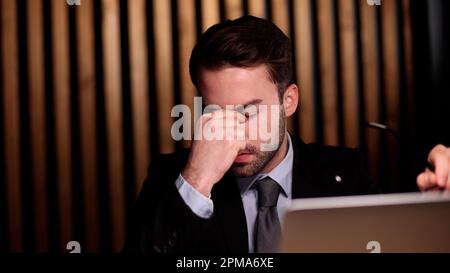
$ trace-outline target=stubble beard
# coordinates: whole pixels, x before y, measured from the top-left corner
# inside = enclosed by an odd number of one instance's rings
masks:
[[[279,141],[277,149],[270,151],[262,151],[253,145],[247,143],[246,150],[254,155],[255,159],[251,162],[247,163],[234,163],[231,168],[232,172],[238,177],[250,177],[255,175],[261,172],[274,157],[277,154],[281,147],[281,144],[284,140],[286,133],[285,115],[284,110],[281,106],[279,122]]]

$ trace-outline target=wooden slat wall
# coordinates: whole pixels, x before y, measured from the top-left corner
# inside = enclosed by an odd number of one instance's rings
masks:
[[[203,31],[204,32],[210,27],[220,21],[219,4],[219,0],[201,0],[202,10],[201,17],[202,21]]]
[[[170,132],[172,121],[170,114],[174,102],[173,93],[173,71],[171,66],[173,62],[171,30],[170,1],[154,1],[154,16],[155,28],[154,28],[156,44],[155,43],[156,57],[155,63],[156,71],[157,93],[158,106],[159,118],[159,124],[160,128],[159,132],[160,142],[160,153],[169,153],[174,151],[174,146]]]
[[[300,107],[296,118],[289,121],[289,129],[307,142],[319,141],[327,144],[360,147],[367,153],[371,172],[375,177],[386,179],[386,190],[398,190],[398,146],[395,139],[372,129],[365,128],[363,122],[369,121],[384,122],[396,130],[401,130],[399,114],[402,94],[406,94],[407,123],[413,125],[412,108],[412,32],[409,14],[410,0],[383,0],[381,7],[367,5],[365,0],[129,0],[82,0],[80,6],[69,6],[63,0],[0,0],[1,11],[2,108],[1,116],[4,134],[0,158],[4,158],[5,197],[6,214],[0,223],[7,223],[5,230],[8,245],[1,248],[12,252],[31,251],[41,252],[52,251],[64,252],[66,243],[71,240],[79,240],[85,252],[120,251],[124,240],[127,212],[142,185],[151,158],[158,153],[168,153],[191,145],[188,141],[179,145],[172,140],[170,134],[172,119],[169,112],[175,103],[182,103],[192,107],[193,97],[197,92],[190,81],[188,70],[189,57],[199,33],[222,19],[234,19],[246,13],[273,20],[287,35],[293,35],[295,75],[300,91]],[[46,23],[45,13],[51,17],[50,24]],[[49,135],[56,142],[48,143]],[[58,204],[56,210],[49,204]],[[26,25],[20,23],[24,16]]]
[[[403,32],[403,36],[404,54],[404,66],[405,70],[403,72],[405,76],[405,89],[406,103],[405,108],[407,112],[403,114],[407,117],[404,126],[408,128],[412,132],[416,130],[415,120],[414,105],[415,98],[414,94],[413,65],[413,48],[412,43],[413,35],[411,16],[404,16],[411,13],[411,4],[409,0],[402,0],[400,3],[401,7],[399,11],[403,16],[402,26]],[[417,140],[413,134],[409,141],[410,143],[414,143]]]
[[[359,147],[358,134],[360,129],[358,107],[357,73],[356,60],[357,56],[355,56],[356,48],[356,40],[355,25],[357,24],[354,11],[355,7],[354,5],[355,1],[349,0],[342,0],[338,1],[339,15],[339,30],[341,34],[341,53],[340,51],[342,61],[341,66],[343,87],[344,107],[344,129],[346,133],[344,142],[346,146],[353,147]]]
[[[95,251],[99,249],[100,224],[99,220],[100,214],[98,201],[98,187],[97,183],[99,176],[97,172],[98,168],[97,141],[97,114],[96,109],[97,101],[96,90],[97,86],[95,64],[95,54],[94,37],[94,7],[92,1],[87,2],[71,12],[76,12],[76,37],[77,45],[76,47],[78,56],[77,60],[78,90],[71,90],[77,93],[79,102],[78,108],[79,118],[81,155],[80,158],[81,164],[80,168],[82,173],[80,177],[81,181],[74,181],[74,184],[81,184],[83,197],[81,203],[77,203],[78,206],[82,205],[82,222],[81,234],[83,234],[84,240],[83,248],[87,251]]]
[[[180,77],[181,82],[180,86],[181,100],[182,104],[187,105],[191,110],[194,107],[193,98],[198,94],[195,87],[190,80],[189,68],[189,61],[191,52],[196,42],[196,27],[195,0],[184,0],[178,1],[179,6],[178,13],[179,20],[178,23],[180,47]],[[191,143],[190,141],[185,141],[183,146],[189,147]],[[191,117],[185,117],[194,119],[193,110]]]
[[[376,22],[376,9],[368,5],[365,1],[360,1],[361,18],[366,18],[366,20],[362,20],[361,25],[362,58],[364,67],[369,67],[373,69],[365,69],[363,74],[364,82],[365,114],[367,120],[371,121],[375,121],[379,120],[379,99],[378,92],[379,86],[378,77],[379,71],[377,68],[381,65],[378,60],[376,43],[377,45]],[[370,169],[371,175],[376,178],[380,178],[378,173],[379,163],[380,132],[376,130],[371,129],[367,131],[366,137],[367,153],[371,156],[367,159],[367,163],[374,167]]]
[[[398,34],[395,28],[391,27],[396,24],[396,5],[395,1],[387,1],[382,7],[382,17],[383,49],[384,79],[385,79],[383,88],[385,101],[383,102],[386,106],[386,119],[385,123],[392,128],[399,129],[399,95],[400,90],[399,85],[398,67],[399,67],[397,51],[398,39]],[[388,159],[388,170],[395,182],[400,180],[398,171],[399,165],[399,154],[398,150],[392,150]],[[397,141],[393,136],[387,139],[389,147],[395,147]],[[397,183],[389,183],[389,190],[393,191],[398,187]]]
[[[119,251],[124,238],[124,191],[123,138],[122,133],[123,129],[122,110],[122,97],[121,93],[122,81],[121,77],[120,34],[119,0],[102,0],[102,10],[103,14],[102,23],[104,62],[105,100],[106,121],[108,162],[108,173],[110,196],[110,203],[111,215],[112,247],[113,251]]]
[[[46,147],[45,134],[46,130],[45,117],[45,100],[44,81],[45,73],[43,57],[43,32],[42,1],[40,0],[28,2],[27,11],[28,45],[28,59],[29,93],[30,121],[31,147],[32,172],[33,184],[33,198],[36,251],[40,252],[44,252],[48,246],[48,235],[47,231],[48,227],[47,202],[48,202],[46,185],[47,181],[46,164]]]
[[[313,90],[314,91],[313,63],[313,50],[318,50],[313,47],[312,38],[312,25],[311,2],[308,0],[303,0],[301,1],[295,1],[294,8],[296,31],[296,51],[297,74],[300,96],[300,100],[298,113],[300,122],[299,126],[300,130],[300,135],[305,142],[313,142],[316,138],[316,134],[314,116],[315,110]]]
[[[242,1],[240,0],[225,0],[225,12],[226,18],[233,20],[243,15],[242,5]]]
[[[53,24],[52,28],[53,36],[53,66],[59,68],[53,70],[54,88],[53,92],[55,104],[54,105],[55,119],[56,150],[57,156],[56,163],[58,187],[58,198],[60,226],[60,233],[59,242],[67,242],[73,239],[73,233],[72,205],[73,199],[71,194],[72,182],[73,184],[72,175],[71,138],[71,131],[70,122],[71,118],[70,99],[70,63],[67,57],[70,54],[69,49],[68,20],[68,11],[66,5],[63,1],[56,0],[52,0],[52,17],[57,24]]]
[[[10,241],[9,250],[12,252],[19,252],[23,250],[22,223],[21,213],[22,211],[21,196],[20,145],[20,117],[18,83],[19,79],[18,74],[18,49],[17,26],[17,10],[16,1],[1,1],[2,38],[2,48],[3,84],[2,88],[3,94],[3,105],[2,105],[5,129],[4,131],[5,135],[4,139],[5,163],[6,195],[7,199],[6,201],[7,209],[6,216],[8,225],[7,230]]]
[[[323,101],[323,115],[324,143],[331,145],[338,145],[338,116],[336,115],[337,111],[337,76],[336,65],[337,59],[335,53],[335,49],[332,45],[334,44],[334,29],[333,0],[317,0],[318,20],[319,48],[320,62],[319,60],[320,70],[320,78]]]
[[[248,0],[249,12],[251,15],[263,18],[267,17],[266,16],[264,5],[264,0]]]
[[[145,0],[128,1],[129,17],[130,49],[130,59],[131,65],[130,69],[131,79],[132,105],[133,113],[134,145],[135,163],[136,187],[135,192],[137,194],[141,187],[146,175],[150,158],[148,152],[141,152],[150,150],[149,137],[150,133],[149,120],[149,101],[147,75],[149,74],[149,70],[147,62],[148,58],[148,50],[146,46],[147,38],[145,26],[146,15]]]

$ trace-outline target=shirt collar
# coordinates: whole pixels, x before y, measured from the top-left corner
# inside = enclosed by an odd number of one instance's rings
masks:
[[[273,170],[266,174],[258,174],[251,177],[237,178],[241,194],[243,194],[249,190],[255,181],[263,179],[269,177],[280,185],[285,196],[291,196],[292,184],[291,186],[293,163],[293,151],[291,138],[289,134],[287,134],[288,138],[288,151],[285,157]]]

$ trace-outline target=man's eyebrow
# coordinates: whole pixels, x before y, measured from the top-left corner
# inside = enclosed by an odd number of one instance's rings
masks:
[[[257,105],[261,103],[263,101],[260,99],[255,99],[243,105],[244,109],[245,108],[251,105]]]
[[[257,105],[261,103],[263,101],[260,99],[255,99],[248,102],[249,103],[241,104],[237,105],[237,106],[245,108],[251,105]],[[207,107],[205,106],[211,106],[205,103],[202,103],[202,107],[203,109]]]

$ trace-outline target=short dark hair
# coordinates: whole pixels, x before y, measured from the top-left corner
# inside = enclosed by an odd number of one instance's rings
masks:
[[[271,81],[278,86],[279,93],[281,98],[288,85],[292,83],[292,54],[291,43],[288,37],[274,24],[266,20],[251,16],[244,16],[232,21],[229,20],[215,25],[209,28],[200,38],[192,52],[189,65],[191,80],[198,89],[199,81],[199,71],[202,69],[219,69],[228,65],[239,67],[254,67],[263,64],[267,66],[268,71]]]

